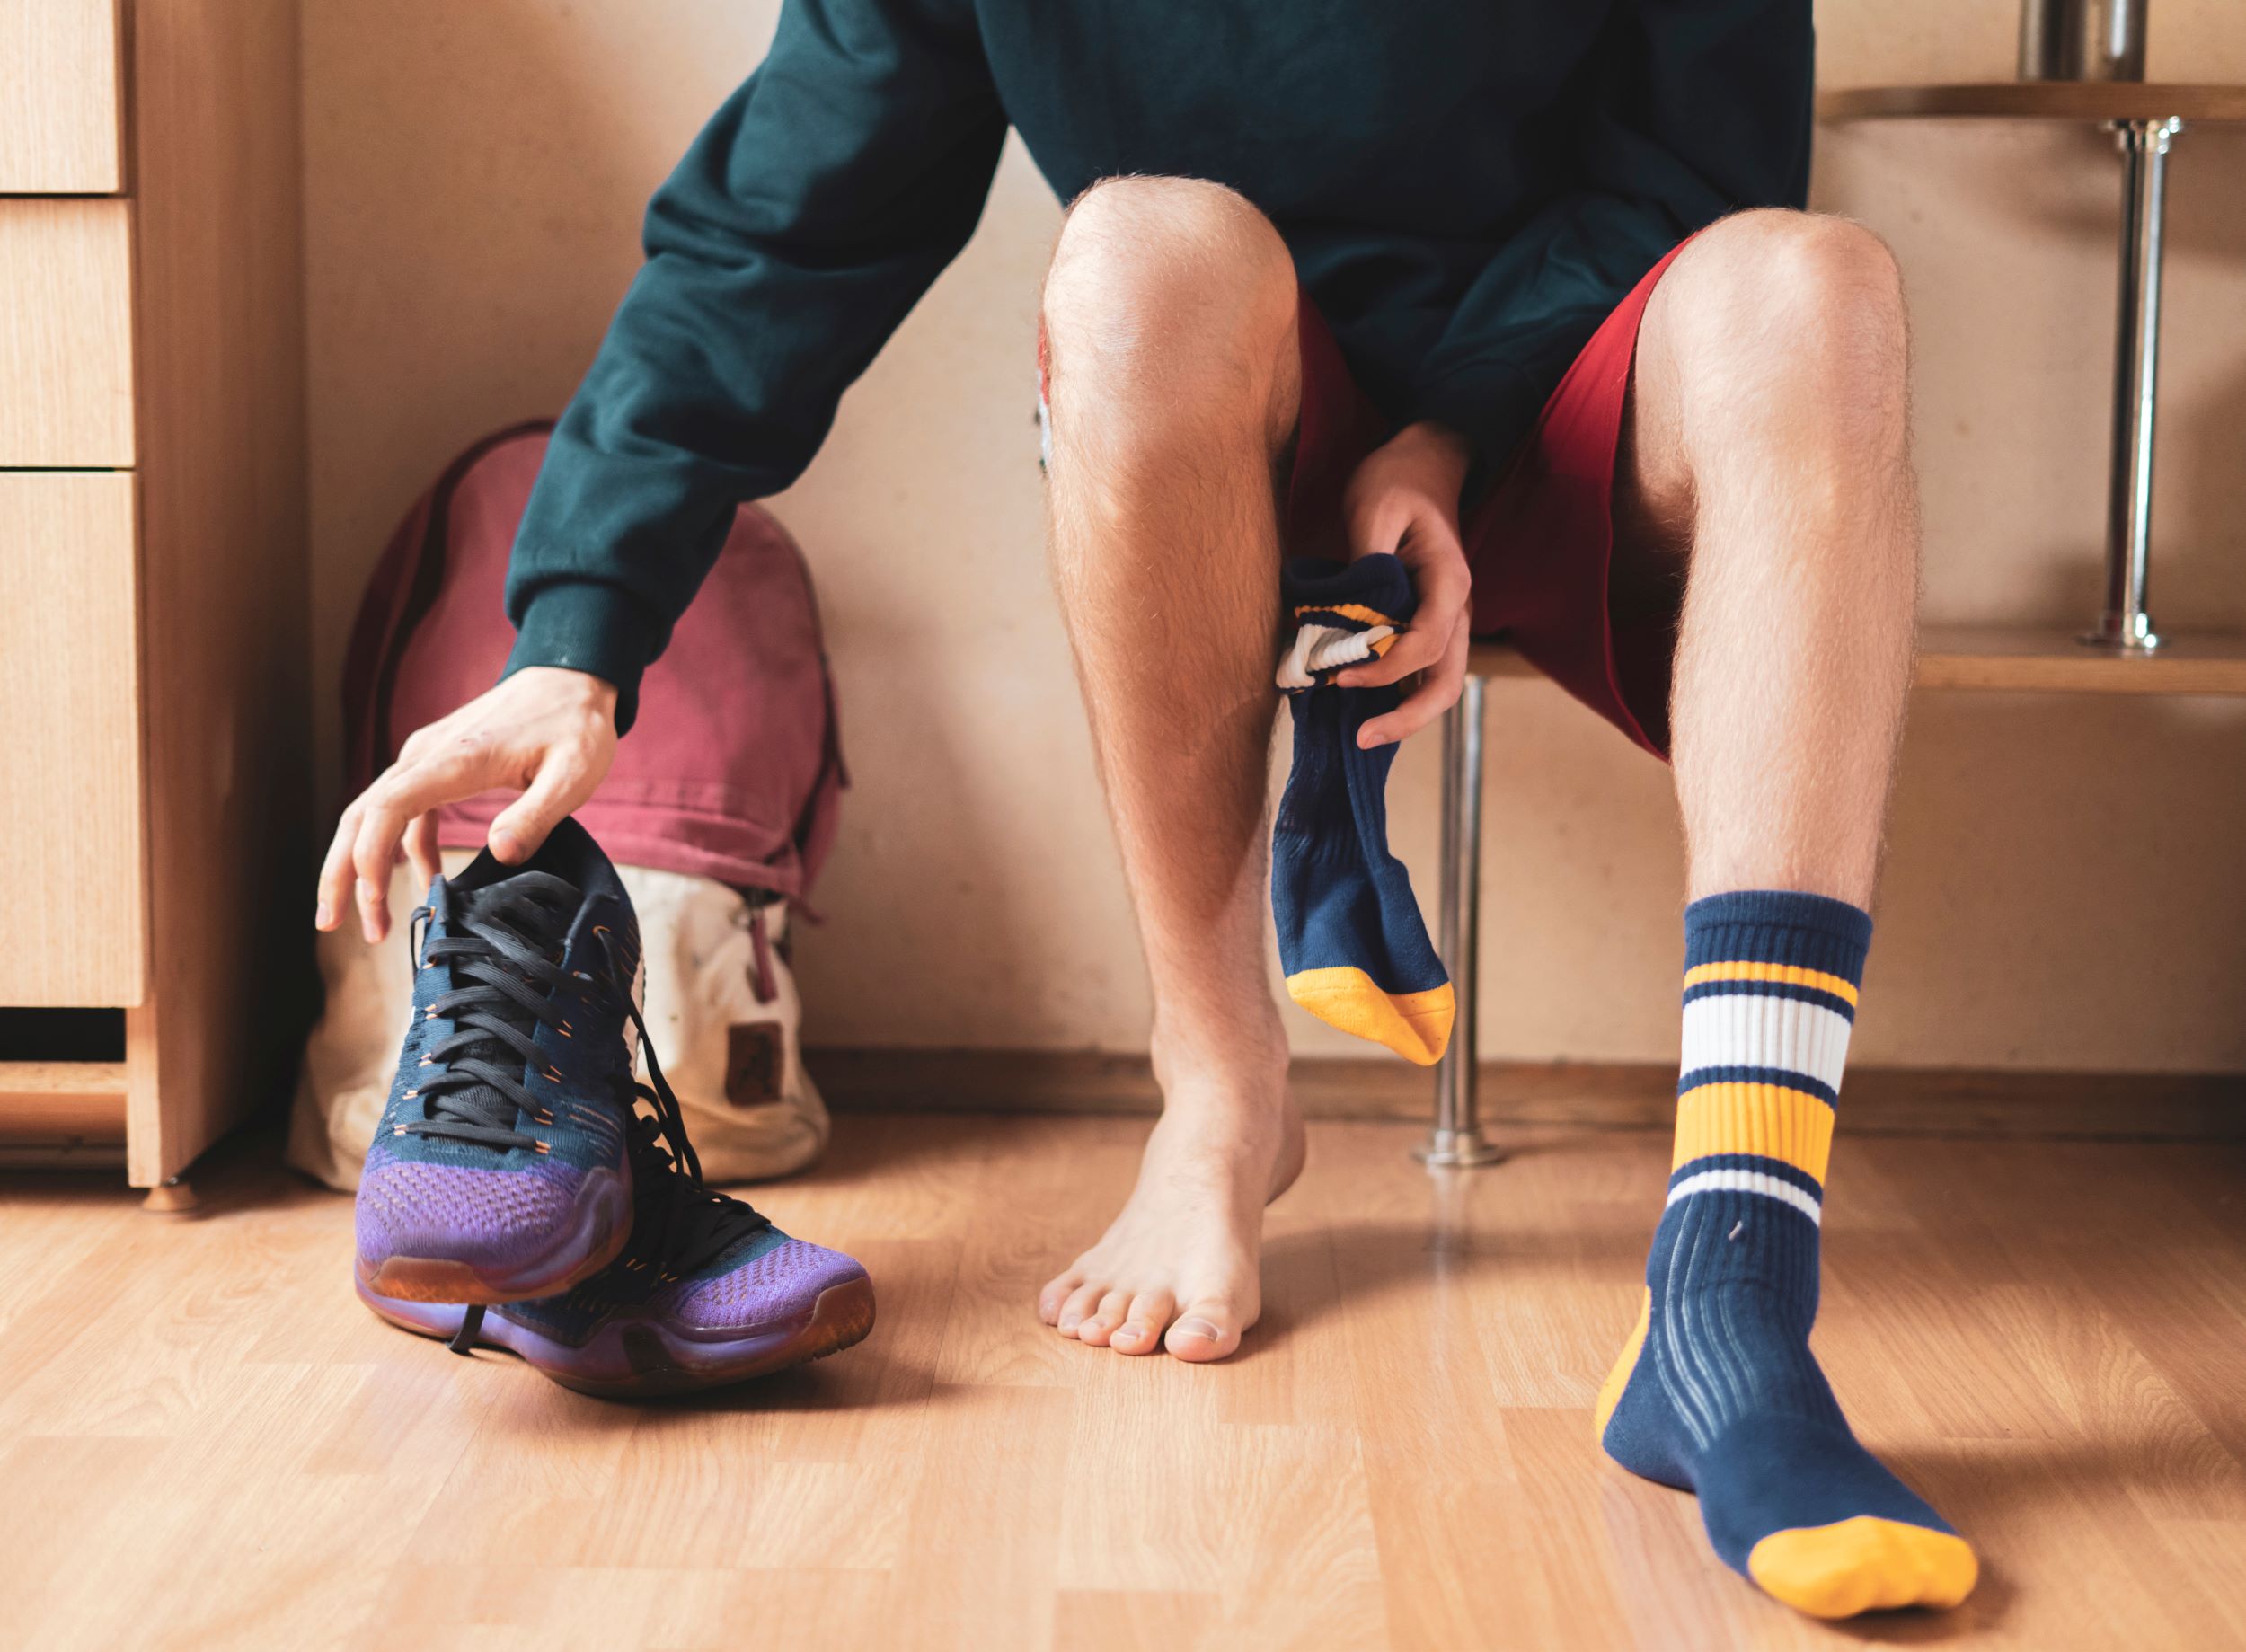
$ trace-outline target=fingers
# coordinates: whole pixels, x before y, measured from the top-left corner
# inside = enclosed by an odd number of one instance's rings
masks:
[[[1340,673],[1334,680],[1343,687],[1383,686],[1437,667],[1450,647],[1454,632],[1464,621],[1472,588],[1471,576],[1462,551],[1455,547],[1411,563],[1419,606],[1410,628],[1402,632],[1385,655]]]
[[[1432,613],[1424,605],[1412,628],[1400,634],[1386,654],[1375,659],[1339,673],[1334,679],[1339,685],[1350,688],[1382,686],[1396,683],[1412,675],[1433,668],[1442,658],[1449,634],[1455,627],[1456,614]]]
[[[340,925],[348,902],[356,902],[366,940],[376,943],[388,932],[387,890],[402,852],[425,883],[442,870],[432,810],[494,788],[528,791],[495,820],[490,842],[500,859],[516,864],[535,852],[557,821],[584,801],[604,775],[615,749],[615,686],[582,672],[533,666],[513,674],[473,702],[408,737],[396,761],[344,811],[321,870],[315,912],[316,926],[329,931]]]
[[[368,944],[379,943],[388,933],[389,917],[387,898],[392,870],[396,863],[406,826],[411,817],[393,802],[366,801],[350,855],[361,932]],[[385,790],[380,782],[367,793],[368,799],[376,799]]]
[[[411,768],[393,764],[351,808],[358,821],[349,855],[350,871],[357,877],[356,898],[363,937],[371,944],[382,941],[390,929],[387,897],[392,874],[411,825],[437,807],[473,795],[501,777],[486,773],[491,766],[480,746],[464,743],[445,755],[424,758]],[[434,858],[433,830],[427,852]]]
[[[353,869],[352,853],[360,824],[361,807],[356,802],[346,809],[340,821],[319,874],[315,914],[315,928],[331,932],[341,923],[343,906],[350,893]]]
[[[1459,700],[1466,671],[1470,638],[1466,616],[1461,612],[1439,658],[1393,711],[1366,720],[1358,729],[1357,743],[1362,750],[1399,742],[1434,721]]]
[[[494,819],[487,841],[493,856],[507,865],[519,864],[535,853],[553,827],[586,799],[599,778],[585,755],[566,747],[550,751],[528,789]]]
[[[408,824],[404,847],[414,868],[418,885],[425,892],[442,870],[437,835],[437,821],[434,810],[425,810]]]

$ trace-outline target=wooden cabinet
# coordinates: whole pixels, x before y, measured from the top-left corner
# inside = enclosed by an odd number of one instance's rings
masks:
[[[9,846],[8,944],[0,948],[0,1003],[12,1006],[125,1006],[141,1003],[145,990],[141,726],[136,600],[136,488],[128,472],[0,472],[0,538],[7,566],[5,601],[0,603],[0,729],[8,729],[5,836]]]
[[[131,467],[135,459],[132,352],[130,206],[119,199],[0,199],[0,467]]]
[[[121,1155],[136,1185],[172,1178],[229,1125],[273,1095],[299,1029],[309,971],[305,594],[296,0],[0,0],[0,1158]]]
[[[119,0],[0,0],[0,194],[114,194],[124,187]]]

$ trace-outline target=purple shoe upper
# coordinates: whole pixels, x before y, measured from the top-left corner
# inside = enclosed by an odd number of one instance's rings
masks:
[[[535,1174],[394,1157],[377,1140],[362,1177],[356,1210],[358,1252],[362,1257],[442,1256],[472,1263],[479,1268],[509,1270],[535,1260],[568,1222],[585,1174],[568,1163],[543,1167]]]
[[[661,1312],[679,1329],[688,1333],[736,1335],[789,1321],[810,1311],[825,1290],[864,1276],[864,1269],[849,1256],[767,1229],[770,1243],[743,1248],[739,1253],[674,1284],[659,1302]]]
[[[783,1329],[809,1318],[825,1290],[866,1277],[853,1258],[785,1235],[749,1205],[705,1186],[682,1126],[654,1091],[642,1090],[657,1115],[636,1119],[633,1147],[635,1212],[632,1235],[617,1260],[572,1290],[540,1300],[513,1303],[499,1312],[561,1344],[582,1347],[615,1321],[652,1324],[687,1340],[728,1341]]]

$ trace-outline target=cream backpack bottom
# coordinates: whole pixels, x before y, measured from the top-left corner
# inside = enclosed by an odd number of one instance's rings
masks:
[[[617,867],[638,917],[644,951],[644,1012],[660,1063],[680,1101],[707,1180],[717,1183],[765,1179],[801,1169],[822,1151],[830,1130],[826,1108],[800,1058],[800,999],[781,948],[788,915],[785,902],[753,906],[739,892],[707,878],[631,866]],[[412,999],[409,925],[404,920],[422,894],[411,868],[401,866],[392,878],[392,934],[379,946],[368,947],[349,924],[317,940],[327,1007],[307,1042],[293,1110],[287,1155],[289,1163],[334,1188],[355,1190],[371,1134],[386,1101]],[[455,873],[473,857],[469,851],[446,851],[445,870]]]

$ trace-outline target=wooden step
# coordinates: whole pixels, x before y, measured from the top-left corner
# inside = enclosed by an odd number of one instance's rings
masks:
[[[2002,82],[1994,83],[1877,86],[1828,89],[1817,94],[1817,117],[1827,123],[1874,119],[1938,119],[1978,118],[2092,121],[2178,119],[2202,123],[2246,121],[2246,85],[2109,82]]]
[[[1925,689],[2152,695],[2246,695],[2246,637],[2230,633],[2186,634],[2171,638],[2150,654],[2127,654],[2082,645],[2073,632],[2054,628],[1930,627],[1923,633],[1915,683]],[[1535,668],[1504,643],[1481,643],[1472,649],[1470,665],[1475,673],[1493,678],[1536,676]]]

